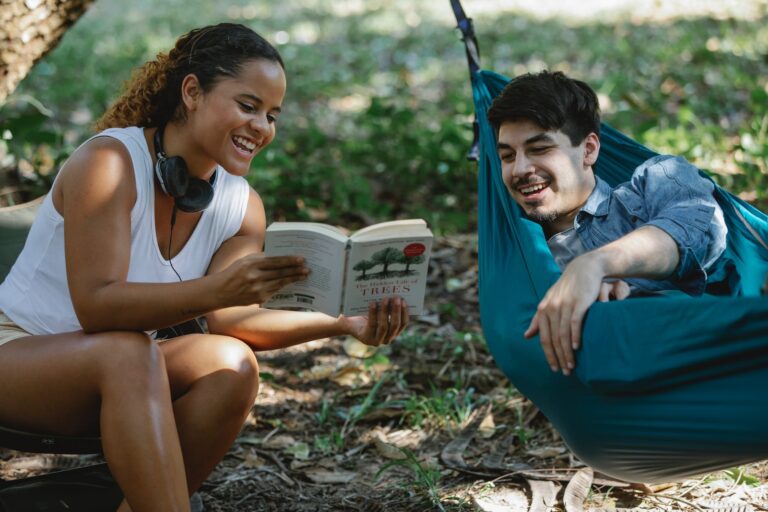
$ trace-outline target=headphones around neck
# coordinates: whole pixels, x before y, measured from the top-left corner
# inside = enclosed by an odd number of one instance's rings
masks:
[[[163,149],[162,138],[165,125],[157,127],[154,137],[154,148],[157,160],[155,167],[155,172],[161,187],[164,193],[174,198],[174,207],[184,212],[191,213],[202,211],[209,205],[213,198],[214,190],[213,186],[216,176],[215,172],[209,181],[190,177],[187,166],[183,158],[179,156],[167,157]]]

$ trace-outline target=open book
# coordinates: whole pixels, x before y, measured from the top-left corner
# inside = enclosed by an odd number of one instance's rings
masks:
[[[306,281],[290,284],[279,291],[262,306],[273,309],[292,308],[306,308],[335,316],[341,313],[345,315],[367,315],[369,302],[398,295],[408,303],[410,315],[422,315],[428,269],[428,263],[433,237],[424,220],[411,219],[379,223],[362,229],[348,236],[340,229],[326,224],[306,222],[274,222],[266,230],[265,253],[270,256],[289,255],[303,256],[310,273]]]

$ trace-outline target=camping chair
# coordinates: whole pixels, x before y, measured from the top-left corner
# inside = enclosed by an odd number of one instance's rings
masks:
[[[476,151],[479,162],[478,197],[479,288],[481,321],[485,338],[497,364],[512,383],[544,412],[574,454],[598,471],[622,480],[648,483],[670,480],[768,459],[768,401],[765,390],[768,379],[768,298],[758,296],[768,268],[768,216],[718,186],[715,193],[729,228],[727,254],[734,262],[742,278],[741,289],[726,297],[707,296],[696,298],[681,296],[639,298],[592,305],[586,318],[574,377],[551,372],[537,339],[527,341],[523,335],[541,298],[560,275],[540,226],[525,217],[504,186],[496,149],[496,136],[484,113],[509,80],[504,76],[480,69],[475,33],[458,0],[450,0],[466,45],[476,116]],[[601,128],[601,152],[594,171],[612,185],[628,180],[636,166],[656,153],[603,124]]]
[[[0,479],[0,512],[35,511],[62,511],[116,510],[123,498],[122,492],[110,473],[106,463],[88,463],[84,466],[71,469],[56,470],[43,475],[5,481]],[[0,426],[0,447],[24,452],[54,454],[92,454],[97,455],[101,453],[100,438],[81,438],[40,435],[16,430]]]

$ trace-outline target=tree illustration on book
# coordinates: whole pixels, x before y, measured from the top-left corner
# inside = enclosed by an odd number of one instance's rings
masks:
[[[374,253],[371,258],[371,261],[377,264],[383,265],[383,270],[376,276],[379,278],[385,278],[390,277],[389,272],[389,265],[398,262],[402,253],[393,247],[388,247]]]
[[[352,270],[361,271],[362,275],[357,278],[357,280],[367,279],[366,272],[369,270],[377,266],[377,263],[369,260],[362,260],[355,264]]]
[[[409,266],[423,263],[425,260],[424,256],[420,254],[413,256],[409,256],[404,253],[401,256],[399,263],[402,263],[406,265],[405,271],[405,275],[411,275],[412,271],[411,271]]]
[[[401,251],[393,247],[388,247],[378,251],[373,254],[370,259],[364,259],[359,261],[353,266],[353,270],[361,272],[354,280],[361,281],[376,279],[384,279],[396,277],[403,277],[418,274],[409,267],[425,262],[425,258],[423,254],[425,247],[421,244],[411,244]],[[383,267],[381,271],[376,273],[367,274],[367,271],[380,265]],[[395,264],[405,265],[405,269],[399,269],[391,270],[389,266]]]

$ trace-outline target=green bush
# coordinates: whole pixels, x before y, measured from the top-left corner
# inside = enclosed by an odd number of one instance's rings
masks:
[[[414,3],[406,0],[351,2],[324,0],[290,0],[254,4],[169,0],[159,3],[141,0],[128,4],[114,0],[99,0],[20,86],[15,96],[33,96],[52,111],[38,128],[58,134],[62,155],[89,135],[90,124],[114,98],[133,67],[170,46],[178,35],[197,25],[225,20],[245,22],[277,44],[287,63],[289,88],[275,143],[255,160],[249,179],[263,197],[270,220],[316,219],[356,228],[377,220],[415,216],[424,217],[437,232],[471,231],[475,227],[476,169],[465,157],[471,141],[472,103],[463,47],[456,32],[447,0],[442,9],[432,2]],[[606,121],[658,151],[681,154],[712,173],[717,181],[764,208],[768,203],[766,127],[768,120],[768,33],[766,17],[754,21],[695,18],[658,23],[606,22],[577,23],[535,19],[508,11],[474,16],[484,67],[509,75],[546,68],[562,70],[589,82],[599,93]],[[10,116],[10,102],[0,110],[0,126],[7,126]],[[8,151],[20,159],[25,153],[15,146]],[[472,16],[471,1],[465,7]]]

